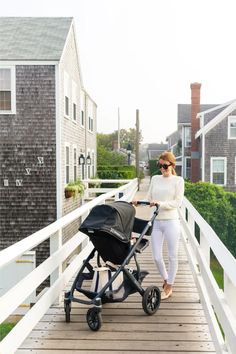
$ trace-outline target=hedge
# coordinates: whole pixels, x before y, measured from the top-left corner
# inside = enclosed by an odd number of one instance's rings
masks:
[[[236,193],[225,192],[223,187],[218,186],[207,182],[201,182],[193,183],[185,181],[185,195],[188,199],[202,216],[210,225],[225,245],[236,258],[236,219],[235,215],[236,207]]]

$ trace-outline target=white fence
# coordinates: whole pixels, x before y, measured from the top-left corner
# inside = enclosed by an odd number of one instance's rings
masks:
[[[64,227],[80,217],[86,217],[91,209],[96,205],[104,203],[110,198],[131,201],[138,188],[138,179],[130,181],[113,181],[109,180],[108,182],[121,182],[126,184],[118,188],[101,195],[41,230],[0,252],[0,269],[8,264],[12,262],[26,252],[32,249],[44,241],[50,238],[50,257],[48,258],[19,282],[0,298],[0,324],[11,315],[20,304],[49,276],[51,277],[51,286],[39,299],[35,304],[0,343],[0,354],[12,354],[17,350],[24,340],[46,312],[51,305],[57,300],[68,282],[80,268],[84,259],[87,257],[93,248],[90,242],[87,242],[87,236],[80,232],[76,233],[69,241],[62,245],[62,231]],[[73,252],[76,248],[82,244],[86,244],[78,256],[74,259],[62,273],[62,264]]]
[[[216,347],[217,353],[236,353],[236,260],[224,245],[214,231],[185,197],[180,213],[181,217],[182,233],[184,237],[186,248],[200,294],[208,316],[208,320]],[[214,253],[224,272],[224,290],[220,290],[210,269],[210,249]],[[200,241],[198,242],[195,236],[195,224],[197,224],[200,230]],[[216,316],[223,330],[225,338],[223,337],[216,319]]]
[[[50,275],[51,279],[51,286],[3,340],[0,344],[0,354],[10,354],[14,353],[49,308],[58,298],[67,284],[81,266],[83,261],[91,251],[93,246],[87,242],[87,237],[78,231],[69,241],[62,245],[62,229],[75,220],[81,217],[86,217],[91,209],[96,205],[101,204],[112,198],[130,201],[139,187],[137,179],[128,182],[121,187],[106,193],[92,200],[43,229],[0,252],[0,269],[35,247],[47,239],[50,239],[51,255],[46,260],[0,298],[0,323],[7,319],[24,300]],[[208,321],[218,353],[227,353],[236,354],[236,260],[219,239],[212,229],[192,206],[186,198],[180,212],[182,231],[186,248],[200,294],[208,316]],[[219,288],[210,270],[210,248],[213,252],[224,270],[224,292]],[[78,256],[77,255],[62,273],[62,264],[78,246],[86,244]],[[200,227],[200,244],[196,239],[194,235],[195,223]],[[100,189],[89,189],[85,197],[89,198],[90,193],[105,191]],[[217,323],[216,315],[221,325],[226,339],[224,339]],[[86,182],[100,183],[105,181],[91,180]]]

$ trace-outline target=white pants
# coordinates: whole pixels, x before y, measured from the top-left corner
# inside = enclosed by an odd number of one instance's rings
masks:
[[[151,238],[152,252],[155,263],[160,273],[164,280],[167,280],[167,284],[173,284],[175,279],[178,267],[178,250],[180,234],[180,222],[177,218],[176,220],[155,220],[154,223]],[[163,259],[163,243],[165,239],[167,243],[168,255],[169,260],[168,273]]]

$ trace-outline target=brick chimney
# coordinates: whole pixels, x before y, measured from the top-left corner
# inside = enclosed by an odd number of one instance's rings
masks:
[[[198,112],[199,114],[200,110],[200,94],[201,84],[196,82],[191,84],[191,138],[191,180],[192,182],[196,182],[200,180],[200,163],[199,144],[198,140],[195,139],[195,135],[198,130],[200,129],[200,124],[199,119],[196,118]]]

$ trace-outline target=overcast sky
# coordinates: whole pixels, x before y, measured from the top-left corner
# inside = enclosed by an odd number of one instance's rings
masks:
[[[81,68],[84,86],[98,105],[98,132],[109,133],[118,129],[118,106],[120,110],[120,127],[126,129],[135,127],[136,108],[140,113],[140,126],[145,143],[165,141],[167,136],[177,129],[177,103],[190,103],[191,96],[190,85],[193,81],[202,83],[201,94],[201,103],[209,104],[225,102],[236,98],[236,50],[235,46],[236,26],[236,0],[69,0],[65,1],[47,0],[12,0],[10,1],[1,1],[1,16],[73,16],[75,20]]]

